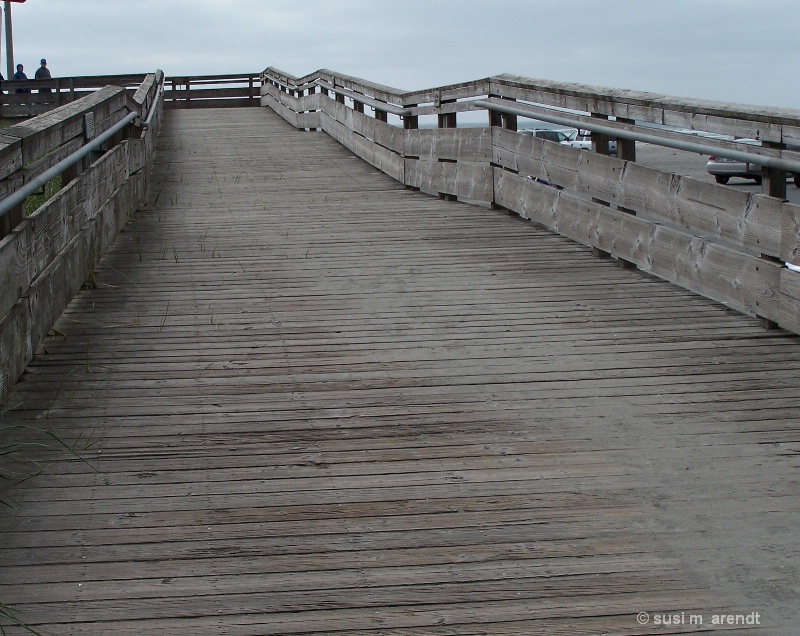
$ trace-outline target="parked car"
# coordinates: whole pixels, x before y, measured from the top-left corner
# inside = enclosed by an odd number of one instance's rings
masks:
[[[571,131],[567,130],[545,129],[524,129],[519,131],[520,134],[533,136],[555,142],[560,143],[568,139]]]
[[[714,176],[716,182],[722,184],[727,184],[731,177],[736,177],[748,179],[752,179],[759,185],[762,181],[762,170],[760,165],[741,161],[742,160],[729,159],[712,155],[708,158],[707,167],[708,173]],[[738,143],[760,146],[759,140],[743,138],[734,140]]]
[[[588,150],[592,150],[592,143],[591,132],[586,130],[574,130],[568,139],[561,142],[562,144],[581,149]],[[614,139],[609,139],[609,154],[612,156],[617,156],[617,141]]]

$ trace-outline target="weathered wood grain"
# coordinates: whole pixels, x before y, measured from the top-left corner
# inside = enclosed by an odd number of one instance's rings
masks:
[[[656,223],[582,198],[561,190],[495,168],[495,191],[498,204],[584,244],[593,246],[636,265],[641,269],[748,313],[777,320],[779,312],[777,293],[781,265],[731,249],[685,232]]]
[[[454,634],[637,634],[636,612],[764,611],[763,634],[796,623],[784,600],[795,580],[782,566],[796,558],[797,493],[792,490],[800,359],[795,338],[647,274],[593,258],[588,248],[507,213],[439,200],[410,190],[321,133],[303,133],[267,109],[168,111],[165,115],[148,199],[95,270],[97,286],[76,295],[8,401],[3,424],[43,423],[68,440],[90,428],[94,442],[84,464],[53,450],[41,451],[51,470],[14,488],[17,515],[0,519],[0,594],[42,631],[79,634],[196,633]],[[643,220],[595,203],[585,218],[603,220],[588,233],[613,244],[602,207],[620,227],[616,240],[634,253]],[[377,163],[398,155],[322,112],[323,127]],[[574,194],[552,213],[564,226],[582,199]],[[497,168],[509,182],[504,192],[527,190],[530,180]],[[460,164],[400,157],[402,165],[435,163],[457,171]],[[542,184],[541,199],[523,197],[526,205],[564,195]],[[141,170],[118,188],[139,191]],[[715,256],[687,253],[681,268]],[[98,215],[125,219],[109,201]]]
[[[776,257],[780,255],[782,240],[787,250],[791,250],[793,225],[782,233],[782,220],[790,221],[792,206],[772,197],[743,192],[656,170],[594,153],[581,152],[576,149],[494,127],[494,162],[526,176],[537,178],[573,191],[589,199],[598,199],[650,218],[659,219],[706,237],[713,237],[754,252]]]
[[[402,151],[404,155],[417,157],[421,159],[434,160],[480,162],[487,164],[492,160],[492,131],[487,128],[463,128],[461,129],[428,129],[407,131],[404,136],[404,144]]]

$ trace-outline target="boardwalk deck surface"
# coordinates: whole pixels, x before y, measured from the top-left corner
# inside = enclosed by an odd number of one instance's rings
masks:
[[[357,159],[321,133],[299,133],[264,109],[166,112],[149,204],[127,228],[96,273],[97,287],[79,294],[4,407],[2,424],[47,428],[82,448],[83,461],[56,450],[31,450],[48,471],[3,492],[17,507],[0,520],[0,599],[45,634],[348,634],[352,635],[453,634],[678,634],[713,628],[713,613],[741,614],[747,633],[790,634],[799,624],[800,340],[639,272],[593,258],[587,249],[502,212],[443,201],[404,188]],[[666,612],[674,626],[657,625]]]

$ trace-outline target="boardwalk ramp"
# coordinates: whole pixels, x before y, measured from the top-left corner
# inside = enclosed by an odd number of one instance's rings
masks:
[[[166,112],[148,204],[122,233],[86,289],[70,305],[3,407],[2,420],[25,443],[44,441],[37,431],[52,431],[79,456],[51,442],[27,451],[39,464],[19,467],[40,474],[2,491],[13,506],[0,520],[0,600],[36,629],[48,634],[387,634],[680,634],[698,631],[788,634],[798,623],[800,341],[795,337],[643,273],[592,257],[589,249],[501,211],[449,202],[406,189],[319,133],[300,133],[266,109],[196,110]]]

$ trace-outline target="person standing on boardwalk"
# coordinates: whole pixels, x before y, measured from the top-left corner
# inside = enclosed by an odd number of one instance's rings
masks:
[[[51,74],[47,66],[47,60],[43,58],[41,62],[40,68],[36,71],[35,75],[35,79],[51,79]],[[52,91],[50,87],[39,89],[39,93],[51,93]]]
[[[24,72],[24,68],[22,64],[17,64],[15,74],[13,75],[13,79],[18,81],[23,80],[28,80],[27,76]],[[30,92],[30,89],[21,88],[17,88],[14,93],[26,93]]]

